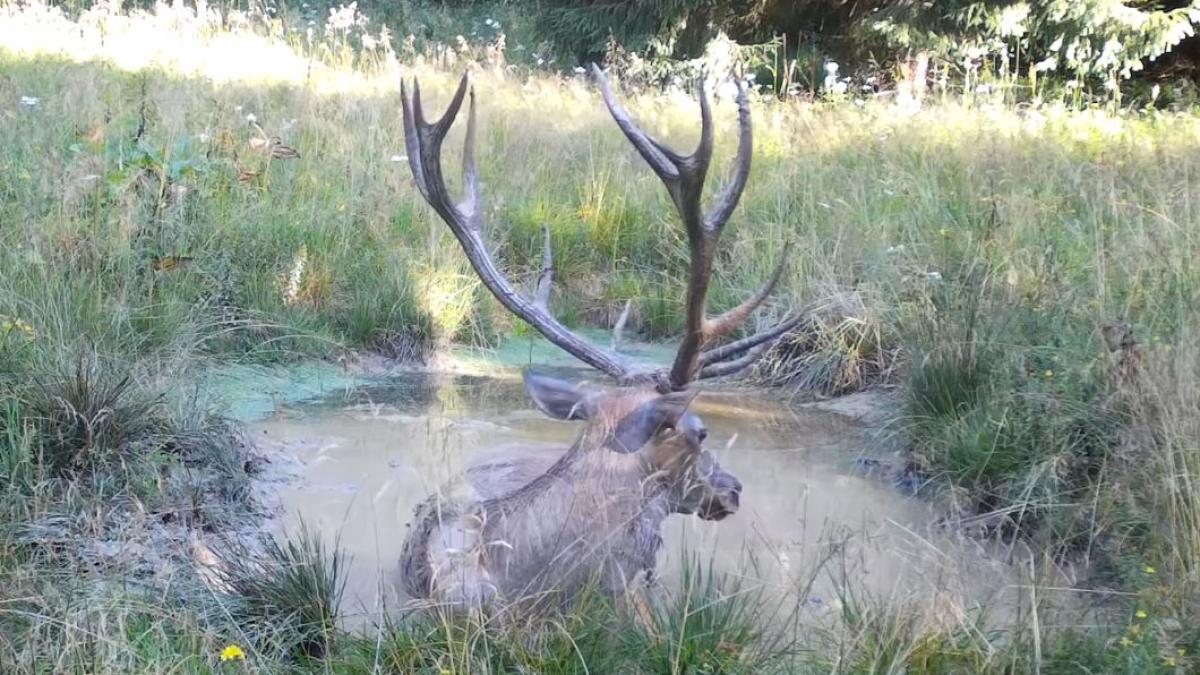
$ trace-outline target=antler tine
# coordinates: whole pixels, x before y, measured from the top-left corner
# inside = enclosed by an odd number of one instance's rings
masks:
[[[730,178],[721,190],[716,200],[705,217],[705,224],[709,229],[719,231],[725,224],[738,204],[748,179],[751,166],[753,138],[748,96],[744,82],[739,77],[737,82],[738,92],[737,97],[739,133],[738,147],[734,167]]]
[[[463,172],[465,189],[466,193],[461,208],[474,220],[478,213],[479,191],[478,172],[474,154],[476,123],[475,93],[473,86],[470,91],[470,98],[468,110],[468,121],[463,150]],[[456,102],[461,103],[461,93],[467,81],[467,77],[465,73],[459,89],[459,93],[455,98]],[[457,114],[457,106],[453,102],[447,114],[452,110]],[[444,126],[448,131],[452,118]],[[439,123],[439,127],[448,118],[444,117]]]
[[[702,368],[697,379],[706,379],[734,374],[743,370],[757,362],[768,350],[770,343],[766,341],[746,351],[744,355],[736,359],[707,366]]]
[[[544,268],[536,298],[530,299],[518,292],[509,279],[500,271],[490,253],[483,234],[479,182],[474,150],[476,124],[474,91],[471,95],[463,154],[463,167],[466,196],[459,205],[453,205],[442,174],[441,146],[460,109],[469,88],[469,78],[465,73],[445,113],[433,125],[425,121],[419,86],[415,81],[411,101],[402,83],[401,92],[405,134],[410,166],[421,194],[452,231],[477,275],[492,294],[511,312],[535,328],[551,342],[582,361],[624,383],[642,375],[631,371],[621,358],[588,342],[565,327],[548,312],[548,303],[551,262],[548,233]]]
[[[710,339],[726,335],[746,320],[773,292],[781,278],[789,258],[792,244],[789,240],[785,245],[779,261],[767,283],[753,296],[748,298],[737,306],[710,320],[708,329]]]
[[[613,94],[607,79],[597,64],[593,62],[592,67],[593,73],[599,83],[602,95],[611,115],[629,140],[660,178],[665,181],[679,181],[679,172],[676,162],[678,155],[673,151],[647,135],[634,123]]]
[[[698,362],[702,369],[702,377],[712,377],[703,375],[704,370],[709,366],[731,359],[761,345],[772,343],[786,333],[810,319],[807,313],[796,312],[788,315],[773,326],[765,330],[746,337],[720,346],[705,350],[699,355]]]
[[[553,260],[550,231],[548,225],[543,225],[544,237],[543,262],[542,272],[537,285],[536,296],[536,304],[544,310],[548,311],[553,278]]]
[[[428,200],[430,196],[425,179],[423,167],[421,163],[419,138],[416,125],[416,119],[412,101],[409,97],[403,80],[401,80],[401,91],[402,115],[405,137],[405,145],[408,156],[409,165],[414,177],[415,182],[422,195]]]

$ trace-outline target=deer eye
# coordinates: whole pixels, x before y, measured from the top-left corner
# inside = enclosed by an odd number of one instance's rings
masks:
[[[697,433],[697,437],[700,442],[702,442],[706,440],[708,433],[706,428],[700,428]]]

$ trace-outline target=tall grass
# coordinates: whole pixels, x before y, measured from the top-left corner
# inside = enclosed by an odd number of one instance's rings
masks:
[[[283,360],[363,349],[419,360],[451,341],[491,344],[521,330],[476,281],[453,240],[412,189],[398,116],[398,77],[418,75],[435,109],[462,68],[471,67],[480,106],[480,154],[490,241],[508,274],[531,287],[540,270],[542,227],[549,227],[557,266],[552,309],[572,326],[607,327],[632,300],[630,330],[652,339],[671,338],[680,327],[687,246],[664,193],[607,117],[597,94],[584,79],[506,71],[494,42],[427,51],[365,44],[335,30],[311,40],[271,18],[219,21],[180,6],[125,14],[97,10],[70,21],[41,5],[0,5],[0,156],[0,572],[0,661],[23,673],[62,644],[61,662],[89,672],[211,668],[223,641],[246,640],[245,626],[197,580],[165,605],[107,583],[133,573],[79,542],[137,540],[139,527],[221,528],[240,518],[249,492],[242,447],[212,397],[188,385],[204,364],[232,359]],[[1194,115],[949,105],[903,114],[885,105],[779,103],[754,101],[755,161],[750,184],[722,243],[711,298],[714,312],[735,304],[768,277],[786,240],[797,244],[777,297],[761,322],[794,306],[813,307],[813,320],[766,359],[757,377],[802,395],[841,394],[884,381],[900,386],[903,404],[892,420],[910,466],[967,521],[1028,544],[1058,563],[1091,561],[1095,580],[1124,589],[1115,610],[1128,616],[1095,629],[1015,631],[994,640],[971,622],[922,625],[907,607],[844,597],[841,632],[777,663],[844,672],[1080,671],[1169,672],[1191,664],[1200,574],[1196,442],[1197,213],[1200,125]],[[238,587],[264,625],[294,609],[299,626],[321,626],[294,649],[334,670],[605,672],[747,672],[765,633],[749,604],[672,606],[658,642],[635,632],[613,637],[611,608],[584,611],[537,640],[498,638],[479,627],[405,624],[375,643],[329,634],[335,586],[311,559],[336,555],[305,542],[275,548],[277,564]],[[680,90],[627,95],[630,110],[648,129],[680,148],[695,142],[698,106]],[[719,158],[732,155],[734,109],[722,100],[715,109]],[[299,152],[299,159],[271,159],[271,137]],[[607,660],[618,646],[638,645],[637,662]],[[291,667],[251,652],[263,672]]]

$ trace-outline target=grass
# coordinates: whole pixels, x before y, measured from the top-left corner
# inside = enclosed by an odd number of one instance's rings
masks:
[[[581,329],[605,329],[632,299],[629,333],[669,339],[680,327],[686,248],[665,194],[607,117],[597,93],[582,79],[498,69],[495,42],[471,42],[433,63],[424,47],[362,48],[362,28],[304,38],[260,17],[218,29],[180,8],[66,19],[43,7],[0,6],[0,103],[0,545],[0,664],[5,672],[225,672],[216,655],[230,642],[244,646],[258,672],[762,672],[766,670],[852,672],[1182,672],[1193,665],[1200,583],[1199,398],[1196,334],[1200,120],[1190,113],[1082,110],[1052,103],[1028,109],[947,104],[905,115],[885,105],[755,100],[755,171],[719,254],[711,304],[720,311],[752,292],[770,273],[785,240],[796,245],[778,297],[762,322],[794,305],[813,308],[814,321],[769,356],[753,376],[797,395],[837,395],[882,382],[898,385],[903,403],[892,424],[914,471],[964,518],[1061,564],[1088,560],[1096,583],[1119,590],[1095,625],[1070,628],[1025,619],[1002,630],[963,609],[961,622],[939,621],[887,598],[843,597],[836,626],[807,638],[781,637],[758,600],[706,576],[658,611],[660,642],[599,602],[531,635],[417,620],[390,625],[377,641],[332,630],[338,555],[311,536],[267,546],[264,558],[250,558],[230,597],[185,565],[166,575],[113,552],[149,540],[165,542],[167,561],[191,560],[187,533],[221,531],[244,520],[250,493],[245,450],[221,400],[199,386],[203,373],[230,362],[279,363],[365,350],[421,360],[450,343],[489,346],[529,330],[503,313],[474,278],[455,243],[411,187],[398,115],[398,76],[419,74],[431,108],[442,105],[458,72],[473,62],[480,107],[480,157],[492,244],[506,271],[529,287],[540,272],[542,227],[549,226],[558,268],[553,311]],[[679,148],[695,141],[696,104],[678,91],[630,96],[633,115]],[[734,109],[725,101],[715,107],[719,158],[732,154]],[[299,151],[299,159],[271,160],[260,149],[271,135]]]

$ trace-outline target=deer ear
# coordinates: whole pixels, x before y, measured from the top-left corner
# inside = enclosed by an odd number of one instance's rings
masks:
[[[589,394],[582,385],[547,376],[535,374],[525,370],[524,377],[525,388],[535,404],[541,411],[554,418],[562,420],[587,420],[590,416]]]
[[[664,427],[676,428],[698,393],[698,390],[667,393],[642,404],[618,423],[615,429],[611,447],[618,452],[631,453],[639,450]]]

